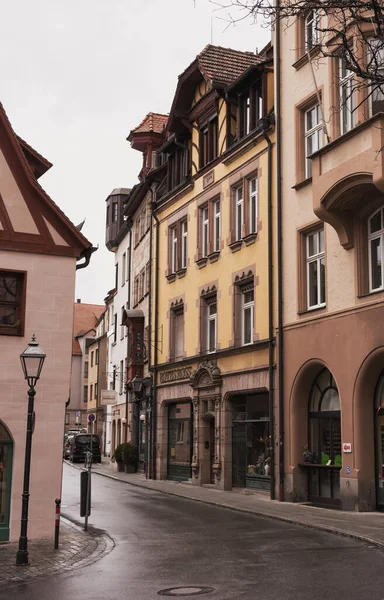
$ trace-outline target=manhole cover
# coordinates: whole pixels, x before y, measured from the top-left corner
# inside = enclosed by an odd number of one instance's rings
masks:
[[[180,597],[185,596],[193,596],[207,594],[214,592],[214,588],[208,587],[195,587],[190,586],[188,587],[177,587],[169,588],[162,590],[158,592],[159,595],[175,597],[178,596]]]

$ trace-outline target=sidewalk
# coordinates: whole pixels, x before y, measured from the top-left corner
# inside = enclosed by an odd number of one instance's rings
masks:
[[[59,574],[89,565],[97,561],[112,550],[114,545],[112,540],[107,535],[91,528],[86,532],[63,517],[61,517],[59,550],[54,550],[54,537],[44,540],[28,540],[28,547],[30,566],[26,567],[16,567],[15,562],[18,543],[0,544],[0,590],[16,584],[30,582],[43,577],[48,577],[55,574]]]
[[[251,492],[242,490],[224,491],[218,490],[212,486],[195,486],[189,483],[182,483],[169,481],[147,480],[143,474],[128,474],[116,472],[109,464],[109,460],[105,459],[102,464],[95,464],[92,469],[95,474],[104,476],[136,486],[149,489],[168,494],[247,513],[280,520],[361,540],[384,549],[384,514],[377,512],[348,512],[314,507],[304,504],[273,501],[269,499],[269,495],[262,492]],[[82,468],[77,464],[75,468]]]

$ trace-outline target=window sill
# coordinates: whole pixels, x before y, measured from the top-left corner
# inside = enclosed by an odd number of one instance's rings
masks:
[[[292,189],[296,190],[296,191],[312,183],[312,177],[309,177],[305,179],[292,186]]]
[[[170,283],[176,280],[176,274],[174,271],[173,273],[169,273],[171,274],[166,275],[166,278]]]
[[[257,237],[257,233],[253,233],[249,234],[243,238],[244,241],[246,246],[248,246],[254,243],[255,243]]]
[[[243,240],[242,239],[231,243],[230,245],[229,243],[229,247],[231,251],[232,252],[236,252],[241,249],[243,242]]]
[[[220,251],[214,251],[208,255],[209,262],[212,263],[216,262],[219,259],[220,255]]]
[[[294,63],[293,63],[292,67],[298,70],[308,63],[309,63],[308,55],[309,54],[305,53]],[[320,51],[320,46],[316,44],[309,52],[310,58],[312,58],[318,55]]]
[[[301,315],[305,315],[307,316],[311,314],[312,313],[320,311],[325,311],[326,307],[326,304],[323,305],[311,308],[306,309],[298,312],[297,314],[301,316]]]
[[[374,290],[360,294],[356,297],[359,298],[366,298],[375,295],[379,294],[383,294],[384,290],[384,288],[379,288],[381,289]]]
[[[183,278],[185,276],[186,272],[187,269],[185,268],[181,268],[183,269],[179,269],[176,274],[178,278]]]
[[[196,261],[196,265],[197,265],[199,269],[205,267],[208,262],[208,257],[203,257],[197,260]]]

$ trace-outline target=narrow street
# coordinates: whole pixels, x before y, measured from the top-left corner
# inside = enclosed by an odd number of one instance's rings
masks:
[[[94,474],[93,480],[91,525],[108,533],[116,543],[112,552],[91,566],[63,575],[9,588],[0,593],[0,600],[16,600],[23,598],[30,600],[155,600],[161,590],[178,586],[215,588],[205,597],[220,600],[238,599],[279,600],[329,599],[348,600],[381,600],[384,596],[383,554],[377,549],[355,541],[272,520],[255,517],[135,487]],[[63,513],[79,522],[79,470],[64,464]]]

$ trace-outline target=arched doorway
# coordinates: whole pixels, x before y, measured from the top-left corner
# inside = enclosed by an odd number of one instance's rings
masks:
[[[9,541],[9,525],[10,515],[11,493],[12,471],[13,447],[13,442],[9,433],[4,424],[0,420],[0,542]]]
[[[340,472],[342,464],[341,443],[341,417],[339,393],[334,379],[331,372],[325,367],[317,376],[313,383],[310,394],[308,412],[308,444],[309,450],[306,457],[308,461],[308,495],[311,502],[340,506]]]
[[[384,370],[379,378],[375,394],[375,438],[376,454],[375,459],[376,469],[377,509],[384,511]]]

